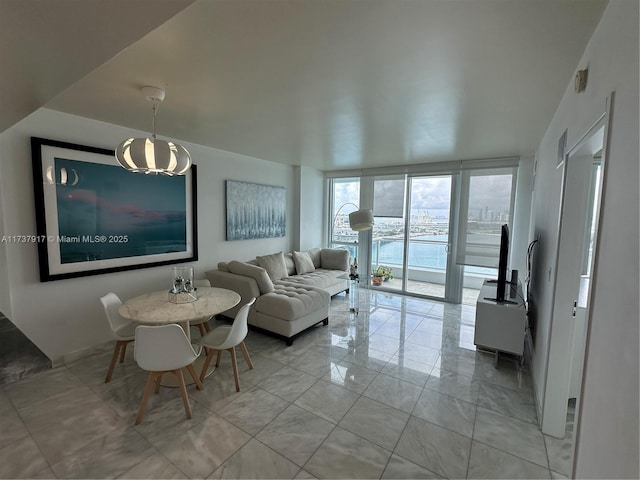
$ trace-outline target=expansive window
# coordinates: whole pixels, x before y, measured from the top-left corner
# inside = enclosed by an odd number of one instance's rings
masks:
[[[511,226],[515,181],[514,168],[467,171],[462,173],[461,215],[459,225],[459,237],[457,255],[457,264],[476,267],[496,268],[498,264],[501,226],[505,224]]]
[[[330,208],[331,216],[331,223],[329,226],[329,247],[335,248],[345,249],[349,251],[352,258],[356,258],[357,251],[358,233],[350,229],[348,214],[357,210],[360,203],[360,182],[359,178],[336,178],[331,183],[331,204]]]
[[[406,249],[405,236],[406,216],[405,212],[406,194],[406,175],[398,176],[382,176],[373,178],[373,208],[375,223],[372,231],[371,252],[371,273],[383,274],[371,279],[374,284],[385,282],[385,287],[395,290],[402,290],[403,286],[405,253]]]
[[[372,287],[443,299],[454,302],[474,303],[483,280],[488,277],[496,277],[499,249],[501,224],[512,226],[517,166],[515,161],[484,165],[479,161],[467,170],[458,165],[447,165],[440,171],[433,168],[429,171],[341,178],[335,175],[330,181],[330,208],[329,243],[331,247],[348,249],[354,258],[357,254],[361,261],[360,274],[369,274]],[[349,228],[348,214],[360,208],[373,208],[375,223],[373,230],[359,234]],[[375,275],[376,271],[392,271],[382,281]]]

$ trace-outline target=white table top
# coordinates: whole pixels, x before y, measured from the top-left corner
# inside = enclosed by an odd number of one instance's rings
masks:
[[[186,322],[211,316],[225,311],[239,303],[241,299],[239,294],[231,290],[214,287],[197,287],[197,300],[193,302],[177,304],[168,301],[168,290],[158,291],[142,295],[128,300],[118,308],[119,314],[125,318],[143,324],[157,324]]]

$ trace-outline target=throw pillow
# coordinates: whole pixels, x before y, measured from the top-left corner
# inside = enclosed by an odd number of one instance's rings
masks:
[[[237,261],[229,261],[228,266],[230,273],[251,277],[255,279],[261,294],[271,293],[274,289],[274,286],[265,269],[264,268]]]
[[[229,268],[227,263],[225,262],[219,262],[218,265],[218,270],[220,271],[229,272]]]
[[[288,275],[283,253],[278,251],[278,253],[264,256],[255,256],[259,266],[265,269],[272,281],[276,281],[288,277]]]
[[[331,249],[321,249],[321,265],[323,269],[340,270],[345,271],[349,271],[349,253],[347,250]]]
[[[284,254],[284,258],[288,276],[291,276],[296,274],[296,268],[292,253],[286,253],[288,254]]]
[[[315,268],[311,259],[311,258],[307,252],[301,252],[293,251],[293,259],[295,263],[296,272],[300,275],[302,274],[314,272]]]
[[[308,249],[307,251],[313,263],[315,268],[321,268],[321,260],[320,255],[321,249],[319,248]]]

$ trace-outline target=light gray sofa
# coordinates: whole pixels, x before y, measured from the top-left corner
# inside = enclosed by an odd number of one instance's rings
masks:
[[[249,313],[248,322],[254,327],[274,333],[285,338],[287,345],[291,345],[295,336],[305,330],[321,322],[327,326],[330,297],[344,291],[348,291],[349,286],[348,279],[340,278],[349,272],[349,254],[344,250],[315,248],[305,252],[279,253],[257,257],[247,262],[232,261],[219,263],[217,270],[206,271],[206,275],[212,286],[230,289],[240,294],[241,302],[235,307],[222,314],[234,318],[240,308],[252,298],[257,298]]]

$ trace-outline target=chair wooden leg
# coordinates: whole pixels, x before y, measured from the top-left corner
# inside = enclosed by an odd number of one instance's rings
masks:
[[[204,321],[203,325],[206,331],[209,332],[211,329],[208,322],[209,321],[205,322]]]
[[[147,403],[152,389],[157,376],[159,372],[150,372],[147,380],[142,400],[135,422],[135,426],[136,425],[140,424],[144,415]]]
[[[201,382],[203,382],[207,371],[211,362],[214,352],[214,350],[209,349],[204,363],[199,377]]]
[[[161,383],[163,374],[159,374],[156,378],[155,383],[155,393],[158,394],[160,390]]]
[[[105,378],[105,383],[107,383],[111,380],[116,363],[119,356],[120,363],[123,363],[125,357],[127,344],[134,340],[128,340],[126,341],[117,341],[114,350],[106,377]]]
[[[253,369],[254,367],[253,365],[244,341],[242,341],[239,345],[245,359],[245,360],[249,367],[249,369]]]
[[[120,355],[120,363],[124,363],[124,362],[126,351],[127,346],[129,342],[125,342],[117,342],[121,344]]]
[[[220,366],[222,351],[219,351],[217,352],[216,367],[218,367]]]
[[[199,331],[201,337],[205,335],[207,331],[205,328],[203,323],[199,323],[201,324],[197,324],[197,327]]]
[[[195,383],[198,390],[202,390],[203,386],[202,382],[198,376],[193,366],[193,364],[191,364],[187,366],[188,370]],[[206,369],[205,372],[206,374]]]
[[[115,366],[121,346],[121,342],[119,340],[115,345],[110,364],[107,374],[105,378],[105,383],[108,383],[111,379]]]
[[[190,419],[192,418],[191,410],[183,374],[181,369],[177,369],[172,372],[178,377],[179,386],[187,418]]]
[[[237,364],[235,349],[235,347],[231,347],[229,351],[231,355],[233,370],[235,383],[236,387],[236,391],[239,392],[240,390],[239,378]]]

